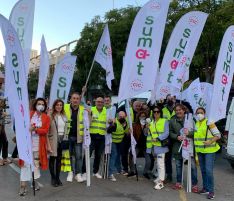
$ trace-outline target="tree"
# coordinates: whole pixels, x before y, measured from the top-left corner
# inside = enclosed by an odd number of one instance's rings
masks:
[[[77,89],[80,91],[85,82],[95,54],[96,49],[104,28],[104,24],[108,22],[110,32],[112,48],[113,63],[114,69],[115,79],[112,84],[113,84],[112,88],[114,93],[117,94],[119,85],[122,68],[122,64],[123,58],[127,43],[129,33],[134,19],[139,8],[133,7],[129,7],[118,10],[116,9],[107,12],[102,22],[99,16],[97,16],[92,20],[90,24],[86,24],[84,28],[81,33],[81,37],[78,42],[74,52],[75,55],[77,55],[77,70],[74,76],[73,84],[72,85],[73,89]],[[110,93],[106,85],[105,76],[105,71],[95,62],[89,83],[90,88],[95,88],[95,86],[101,86],[104,93]]]

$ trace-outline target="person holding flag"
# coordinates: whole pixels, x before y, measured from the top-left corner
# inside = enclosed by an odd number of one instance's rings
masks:
[[[49,131],[50,125],[50,119],[48,115],[46,113],[47,105],[45,99],[41,98],[37,98],[34,103],[32,109],[30,113],[30,121],[31,125],[30,129],[32,137],[32,148],[34,164],[34,179],[39,179],[41,175],[40,173],[40,169],[45,170],[48,168],[47,149],[47,135]],[[21,160],[20,159],[19,164],[21,166],[20,183],[20,188],[19,195],[21,196],[25,196],[27,191],[26,190],[26,182],[31,180],[31,169],[29,165]],[[38,185],[35,188],[36,191],[41,189]]]
[[[75,92],[71,94],[70,104],[65,104],[64,108],[66,116],[68,120],[68,128],[69,148],[70,162],[72,169],[73,170],[69,172],[67,177],[67,181],[72,182],[73,180],[73,176],[75,173],[75,179],[79,182],[83,182],[84,180],[82,176],[82,162],[83,164],[82,155],[82,147],[84,131],[83,117],[84,107],[80,105],[81,97],[79,93]],[[73,161],[72,157],[74,155],[75,159],[75,163],[73,166]]]
[[[102,179],[102,177],[99,173],[99,169],[101,157],[104,150],[105,146],[106,125],[107,118],[106,109],[104,106],[104,99],[101,97],[97,97],[95,102],[95,106],[91,108],[91,116],[90,133],[91,139],[90,152],[90,156],[91,156],[93,151],[95,151],[95,155],[93,167],[93,176],[94,176],[99,179]],[[86,167],[84,161],[83,163],[82,171],[84,175],[85,178],[86,172]]]
[[[186,129],[184,129],[185,116],[186,110],[185,106],[181,104],[177,104],[175,107],[175,112],[176,114],[170,119],[169,124],[169,133],[172,145],[172,154],[175,159],[176,165],[176,175],[177,173],[176,179],[176,183],[174,187],[173,185],[173,189],[178,190],[182,189],[182,174],[183,174],[182,170],[183,160],[182,155],[181,144],[185,137],[184,136],[191,138],[193,137],[193,132],[195,131],[189,131]],[[198,192],[198,188],[197,183],[198,183],[197,178],[197,171],[194,158],[193,156],[191,161],[192,175],[192,192],[196,193]]]

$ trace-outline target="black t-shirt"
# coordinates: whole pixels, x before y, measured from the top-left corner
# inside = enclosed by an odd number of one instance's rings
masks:
[[[72,114],[71,112],[71,126],[69,134],[69,136],[76,137],[77,137],[77,117],[79,108],[76,109],[76,110],[72,108],[74,107],[70,106]]]

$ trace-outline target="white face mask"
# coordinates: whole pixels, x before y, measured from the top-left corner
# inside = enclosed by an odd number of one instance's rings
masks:
[[[44,106],[42,105],[37,105],[36,108],[37,111],[40,112],[44,111]]]
[[[146,120],[144,119],[140,119],[140,124],[144,126],[146,124]]]
[[[204,114],[198,114],[196,115],[198,120],[200,121],[204,119],[205,118]]]

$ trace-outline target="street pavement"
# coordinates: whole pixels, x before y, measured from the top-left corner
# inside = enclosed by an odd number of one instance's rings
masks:
[[[61,178],[63,185],[62,187],[52,187],[50,184],[50,176],[49,171],[42,172],[42,176],[39,180],[40,185],[44,186],[37,192],[35,198],[33,195],[32,189],[29,188],[29,192],[25,197],[21,197],[18,195],[19,185],[19,170],[18,166],[14,164],[6,165],[0,168],[0,201],[19,201],[24,200],[47,201],[200,201],[207,200],[205,196],[192,193],[186,193],[184,190],[176,191],[171,188],[172,184],[167,184],[165,188],[158,191],[153,189],[154,184],[152,180],[148,180],[142,177],[142,170],[144,166],[144,159],[138,159],[137,164],[139,171],[139,181],[134,178],[128,178],[122,175],[116,175],[117,181],[113,182],[109,180],[99,179],[91,177],[91,186],[86,188],[86,183],[78,183],[74,180],[72,183],[66,182],[66,178],[67,174],[62,173]],[[216,196],[215,200],[220,201],[234,201],[234,171],[229,164],[223,157],[222,154],[218,154],[217,157],[215,169],[215,190]],[[8,139],[10,144],[9,153],[13,150],[14,145],[11,140],[13,134],[7,126]],[[198,167],[199,182],[199,186],[201,186],[201,177],[199,168]],[[174,172],[175,174],[175,167]]]

